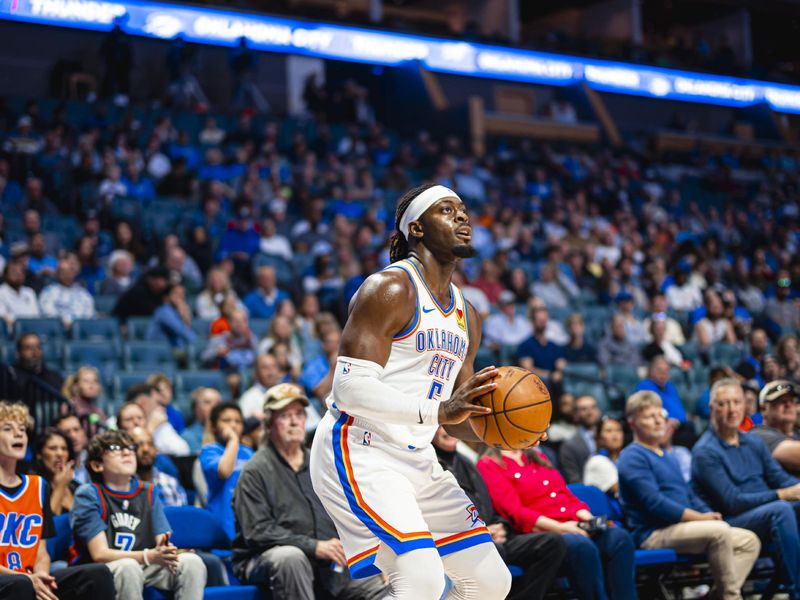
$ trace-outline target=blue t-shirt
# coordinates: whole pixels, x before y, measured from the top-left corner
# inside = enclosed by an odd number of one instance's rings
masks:
[[[564,358],[564,348],[548,340],[543,346],[535,336],[531,336],[520,344],[517,350],[516,357],[517,362],[522,358],[528,357],[532,359],[536,368],[547,370],[554,370],[556,361],[560,358]]]
[[[289,298],[288,293],[281,289],[277,289],[273,299],[268,298],[260,291],[256,289],[244,296],[243,301],[244,305],[248,309],[250,318],[263,319],[272,319],[278,307],[282,301]]]
[[[654,381],[647,379],[640,382],[636,387],[636,391],[646,390],[655,392],[660,396],[663,406],[670,418],[674,418],[683,423],[687,420],[687,416],[676,387],[672,382],[668,381],[663,388],[659,387]]]
[[[319,355],[306,363],[303,368],[299,381],[310,395],[313,391],[328,374],[330,370],[329,360],[323,355]]]
[[[199,460],[208,485],[207,509],[215,515],[232,541],[235,535],[234,515],[232,505],[233,492],[238,481],[239,476],[244,465],[254,454],[253,450],[246,446],[240,445],[235,465],[232,474],[226,479],[220,479],[217,473],[219,464],[225,449],[222,444],[216,442],[203,446],[200,453]]]

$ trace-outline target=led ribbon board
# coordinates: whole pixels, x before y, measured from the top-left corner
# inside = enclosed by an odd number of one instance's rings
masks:
[[[253,49],[388,66],[417,60],[432,71],[550,85],[566,85],[582,82],[597,90],[660,99],[678,100],[737,107],[765,102],[775,111],[800,114],[800,87],[729,77],[649,67],[524,50],[318,23],[238,12],[153,2],[108,2],[96,0],[0,0],[0,19],[98,31],[109,31],[117,21],[128,34],[168,40],[180,35],[190,42],[233,47],[243,35]]]

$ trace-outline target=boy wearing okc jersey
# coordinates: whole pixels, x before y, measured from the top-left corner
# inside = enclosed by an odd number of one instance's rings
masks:
[[[35,475],[17,475],[16,470],[17,462],[24,459],[27,445],[27,430],[33,424],[27,406],[0,401],[0,599],[19,600],[44,600],[88,598],[113,598],[114,590],[111,574],[104,565],[87,565],[82,567],[57,570],[50,575],[50,560],[44,539],[56,535],[50,505],[50,490],[44,479]]]
[[[498,373],[493,366],[474,374],[473,361],[480,343],[481,327],[479,317],[450,279],[459,260],[477,254],[471,243],[471,229],[464,204],[453,191],[438,185],[425,185],[407,192],[398,205],[390,266],[368,278],[355,295],[341,341],[327,413],[317,429],[311,453],[311,472],[315,491],[335,523],[353,579],[383,572],[390,578],[393,599],[436,600],[443,594],[446,574],[454,584],[446,598],[492,600],[506,597],[512,580],[475,508],[452,476],[440,467],[431,442],[439,424],[461,439],[476,439],[466,419],[491,412],[474,401],[497,387],[489,381]]]

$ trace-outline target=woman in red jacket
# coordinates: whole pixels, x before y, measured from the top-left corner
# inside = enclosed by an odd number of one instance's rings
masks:
[[[628,532],[618,527],[612,527],[590,534],[583,528],[593,517],[587,506],[571,493],[561,475],[541,452],[535,449],[527,452],[490,450],[476,465],[486,481],[494,507],[500,515],[510,521],[518,533],[529,533],[535,531],[554,531],[563,534],[568,547],[566,561],[570,583],[579,600],[632,600],[636,599],[634,556],[634,544]]]

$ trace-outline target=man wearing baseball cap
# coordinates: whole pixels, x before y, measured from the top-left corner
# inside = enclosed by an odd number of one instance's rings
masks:
[[[774,380],[763,386],[759,393],[759,406],[764,418],[764,424],[752,430],[769,448],[773,456],[784,469],[795,476],[800,475],[800,432],[796,429],[797,407],[797,391],[792,383],[786,380]]]
[[[305,445],[306,407],[310,404],[301,387],[291,383],[281,383],[270,388],[265,392],[263,408],[265,439],[256,453],[243,468],[234,495],[233,503],[236,522],[236,534],[233,543],[235,573],[240,580],[249,584],[270,587],[274,600],[314,600],[316,589],[324,589],[332,596],[371,600],[384,597],[387,591],[379,576],[353,581],[348,577],[344,552],[333,523],[325,511],[312,487],[309,469],[309,451]]]

